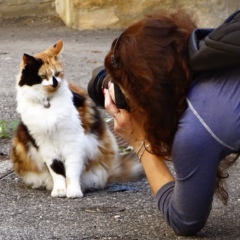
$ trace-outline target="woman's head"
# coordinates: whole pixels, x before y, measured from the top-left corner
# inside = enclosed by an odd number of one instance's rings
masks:
[[[184,98],[188,87],[191,81],[190,71],[188,65],[188,39],[190,34],[195,27],[194,23],[190,19],[184,12],[179,12],[169,15],[162,14],[154,17],[147,17],[127,28],[113,43],[110,51],[105,58],[105,67],[112,78],[121,88],[126,96],[127,100],[132,112],[141,112],[146,138],[151,144],[154,153],[162,156],[170,153],[174,134],[176,130],[178,119],[185,109]]]

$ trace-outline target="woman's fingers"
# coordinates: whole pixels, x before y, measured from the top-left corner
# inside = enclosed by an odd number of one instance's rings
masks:
[[[110,96],[110,91],[108,89],[104,89],[105,103],[104,101],[105,108],[108,112],[108,113],[114,117],[116,117],[119,112],[120,114],[120,111],[115,104],[113,100],[111,94]]]

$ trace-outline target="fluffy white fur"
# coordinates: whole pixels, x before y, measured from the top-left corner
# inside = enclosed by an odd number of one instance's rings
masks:
[[[68,87],[68,83],[58,78],[57,79],[61,85],[57,91],[50,98],[43,89],[45,82],[30,87],[26,85],[21,87],[17,86],[17,110],[21,115],[23,123],[27,126],[30,133],[39,147],[38,153],[34,148],[30,149],[29,154],[33,154],[39,168],[42,169],[47,165],[50,174],[46,171],[40,174],[29,173],[24,177],[24,181],[29,184],[34,188],[44,186],[48,189],[52,189],[51,197],[63,197],[74,198],[83,196],[82,189],[83,191],[87,188],[104,187],[108,178],[108,174],[104,166],[100,169],[83,174],[85,163],[88,158],[92,159],[99,154],[98,142],[96,138],[93,134],[86,135],[83,128],[80,123],[79,114],[73,104],[72,99],[72,94]],[[52,163],[53,159],[60,159],[65,163],[66,175],[66,179],[61,175],[55,173],[50,166]],[[44,106],[49,100],[50,108],[45,108]],[[116,157],[118,148],[116,143]]]

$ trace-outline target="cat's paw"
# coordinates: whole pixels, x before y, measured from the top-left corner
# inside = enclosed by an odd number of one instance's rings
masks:
[[[83,194],[80,188],[80,187],[69,186],[67,189],[67,195],[66,193],[67,198],[78,198],[83,197]]]
[[[51,193],[51,197],[58,197],[63,198],[61,197],[66,197],[66,188],[54,188]]]

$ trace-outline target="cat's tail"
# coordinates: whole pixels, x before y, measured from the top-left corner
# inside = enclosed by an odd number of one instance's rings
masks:
[[[122,182],[135,181],[145,177],[145,175],[144,170],[140,161],[135,152],[122,138],[115,134],[114,129],[114,122],[112,118],[108,123],[107,123],[110,130],[113,134],[116,140],[120,150],[120,152],[119,156],[117,160],[110,170],[108,182],[111,183]]]
[[[109,176],[108,182],[111,183],[123,182],[136,181],[144,177],[145,177],[144,169],[143,169],[142,165],[133,149],[128,151],[130,152],[120,154],[118,159],[112,167],[110,171]]]

